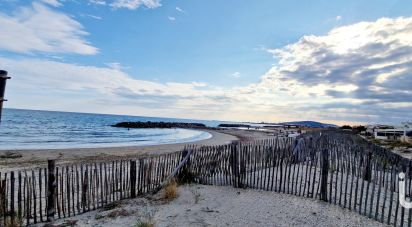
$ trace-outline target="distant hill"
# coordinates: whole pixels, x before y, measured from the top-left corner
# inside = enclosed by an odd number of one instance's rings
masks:
[[[325,124],[320,122],[312,121],[296,121],[292,122],[285,122],[279,123],[277,124],[284,125],[299,125],[308,127],[319,128],[338,128],[339,126],[332,124]]]

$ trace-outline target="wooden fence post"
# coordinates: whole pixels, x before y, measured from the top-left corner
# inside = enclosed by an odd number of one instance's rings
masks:
[[[47,221],[52,221],[54,220],[55,212],[55,196],[57,183],[56,180],[56,171],[55,160],[48,160],[48,182],[47,201]]]
[[[321,181],[320,196],[321,200],[326,201],[328,201],[327,196],[327,187],[328,181],[327,183],[328,178],[329,164],[329,153],[327,149],[324,149],[321,154],[322,154],[322,159],[321,166],[322,164],[321,173]]]
[[[364,180],[369,181],[371,181],[372,167],[371,165],[372,153],[370,150],[368,153],[367,163],[366,164],[364,175]]]
[[[130,185],[131,189],[131,196],[132,198],[136,198],[136,178],[137,180],[136,175],[136,162],[135,160],[131,160],[130,163],[130,175],[131,187]]]
[[[236,141],[232,143],[230,149],[231,147],[231,157],[230,155],[232,174],[232,183],[235,188],[237,188],[241,187],[240,176],[239,165],[238,154],[239,156],[238,148],[238,144]]]
[[[1,173],[0,175],[0,197],[1,205],[0,209],[1,209],[0,213],[3,217],[4,225],[5,227],[7,224],[7,220],[6,203],[6,197],[7,199],[6,190],[6,184],[7,180],[5,179],[1,179]]]
[[[15,208],[14,203],[15,203],[14,199],[15,195],[15,177],[14,172],[13,170],[10,174],[10,195],[11,193],[10,202],[10,209],[11,223],[13,227],[15,223]]]

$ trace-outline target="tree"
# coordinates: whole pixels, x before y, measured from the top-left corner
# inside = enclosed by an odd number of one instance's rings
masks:
[[[366,127],[361,125],[359,126],[355,126],[354,129],[355,130],[358,132],[366,131]]]

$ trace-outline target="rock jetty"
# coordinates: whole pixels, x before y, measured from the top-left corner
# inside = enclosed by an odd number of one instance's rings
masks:
[[[114,125],[112,125],[112,127],[131,128],[206,128],[206,125],[205,125],[201,123],[191,123],[171,122],[153,122],[147,121],[149,122],[121,122]]]

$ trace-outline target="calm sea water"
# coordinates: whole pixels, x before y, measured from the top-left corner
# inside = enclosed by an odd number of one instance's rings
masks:
[[[75,148],[110,147],[119,146],[133,146],[178,143],[195,141],[210,138],[210,133],[195,130],[183,129],[129,129],[111,127],[113,124],[124,121],[154,121],[181,122],[197,122],[206,124],[208,126],[216,126],[221,122],[215,121],[189,120],[185,119],[161,118],[128,116],[59,112],[27,110],[4,109],[2,120],[0,127],[0,150],[17,149],[42,149]]]

